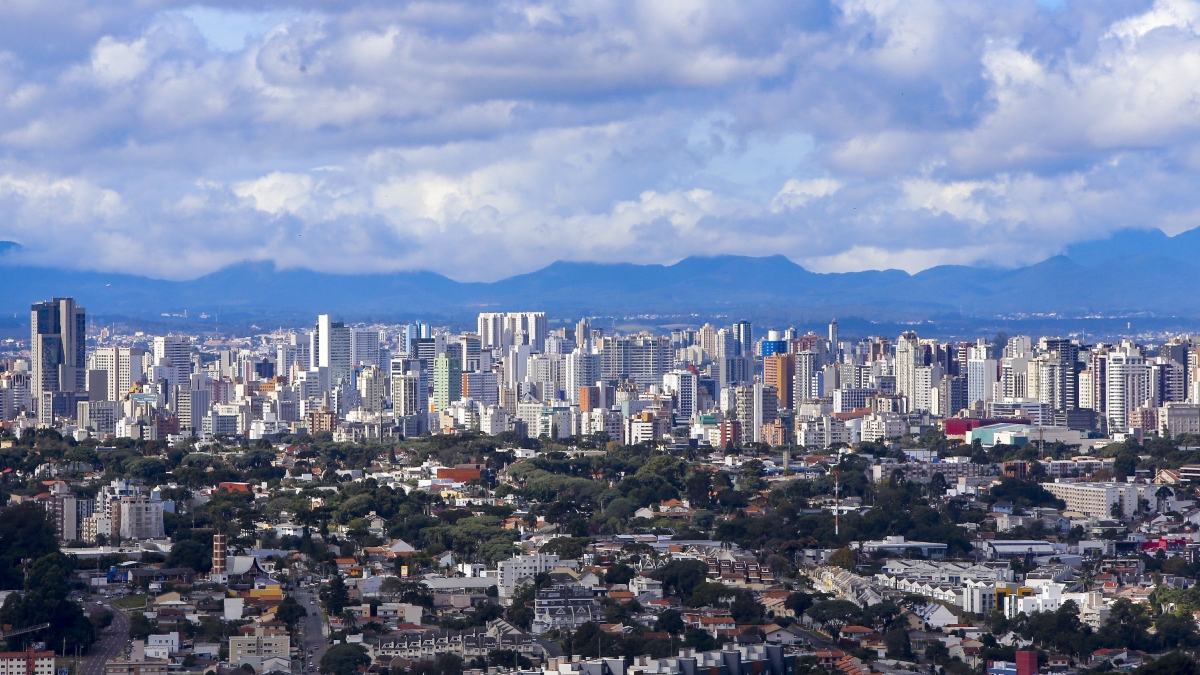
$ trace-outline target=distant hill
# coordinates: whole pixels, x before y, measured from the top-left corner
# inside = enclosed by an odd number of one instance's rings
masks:
[[[912,275],[895,270],[832,274],[813,273],[781,256],[756,258],[735,256],[691,257],[672,265],[609,264],[559,261],[540,270],[491,283],[461,283],[431,272],[343,275],[297,269],[279,270],[270,263],[240,263],[191,281],[166,281],[125,274],[72,271],[16,265],[13,256],[0,257],[0,313],[24,316],[33,301],[54,296],[74,296],[94,315],[155,316],[187,310],[191,317],[203,312],[248,318],[308,317],[327,310],[351,318],[418,316],[465,319],[485,310],[541,308],[557,316],[697,313],[706,316],[727,313],[782,317],[856,316],[881,321],[918,321],[951,314],[980,318],[1022,314],[1103,315],[1143,312],[1160,316],[1200,317],[1200,295],[1194,292],[1200,262],[1200,228],[1171,238],[1154,231],[1124,230],[1107,239],[1074,245],[1064,254],[1017,270],[943,265]],[[13,248],[0,241],[0,253]]]

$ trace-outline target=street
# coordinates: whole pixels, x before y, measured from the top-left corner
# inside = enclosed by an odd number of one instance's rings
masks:
[[[113,614],[113,620],[108,633],[101,633],[102,638],[93,644],[80,675],[104,675],[106,661],[122,656],[126,646],[130,644],[129,637],[130,620],[128,616],[118,609],[98,603],[93,604],[96,609],[105,608]]]
[[[323,632],[323,625],[318,603],[316,588],[304,588],[294,593],[296,599],[308,612],[302,624],[303,642],[300,646],[301,658],[301,673],[315,672],[319,668],[320,660],[327,648],[327,642]],[[310,657],[307,652],[310,648],[314,650]],[[307,668],[311,661],[313,668]]]

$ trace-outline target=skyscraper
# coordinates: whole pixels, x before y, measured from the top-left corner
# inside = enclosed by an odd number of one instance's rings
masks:
[[[33,304],[31,308],[31,333],[30,352],[32,367],[31,400],[38,409],[39,417],[46,420],[55,414],[53,410],[42,411],[43,401],[54,401],[53,395],[47,398],[45,394],[55,392],[73,393],[86,391],[86,309],[76,306],[73,298],[55,298],[50,301]],[[71,399],[67,415],[73,415],[75,406]]]
[[[95,350],[92,356],[92,368],[106,372],[107,400],[117,401],[130,392],[132,384],[142,380],[144,350],[137,347],[103,347]]]
[[[456,358],[452,358],[443,353],[434,358],[434,404],[435,412],[439,412],[447,408],[462,397],[462,373],[460,361]]]
[[[735,343],[736,353],[733,355],[749,357],[753,355],[753,347],[752,326],[750,322],[746,320],[741,320],[733,325],[733,338]]]
[[[182,385],[187,386],[191,374],[190,339],[185,336],[178,336],[170,335],[166,336],[155,337],[153,342],[154,356],[154,365],[160,365],[167,368],[167,378],[170,389]]]
[[[336,386],[340,381],[350,381],[352,369],[352,345],[351,330],[341,322],[332,322],[328,314],[323,314],[318,317],[317,334],[317,366],[329,368],[331,386]]]

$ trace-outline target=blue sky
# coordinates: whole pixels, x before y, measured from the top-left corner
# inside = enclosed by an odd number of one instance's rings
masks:
[[[1200,225],[1200,4],[1188,1],[878,0],[491,2],[101,3],[20,1],[0,4],[0,240],[16,241],[29,262],[187,279],[245,259],[343,272],[431,269],[461,280],[491,280],[567,260],[671,263],[689,255],[781,253],[815,271],[899,268],[914,271],[941,264],[1025,265],[1120,228],[1159,228],[1171,235]]]

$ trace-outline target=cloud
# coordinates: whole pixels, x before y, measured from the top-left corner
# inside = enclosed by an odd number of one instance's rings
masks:
[[[0,6],[0,239],[17,241],[26,260],[176,277],[195,276],[246,259],[335,271],[431,269],[462,279],[496,279],[564,259],[670,263],[689,255],[781,253],[822,272],[894,267],[914,271],[938,264],[1024,265],[1123,227],[1159,228],[1172,234],[1200,224],[1200,200],[1193,188],[1200,165],[1200,2],[1133,0],[1123,3],[913,0],[688,0],[630,5],[618,2],[250,2],[239,5],[144,3],[92,6],[64,1]]]

